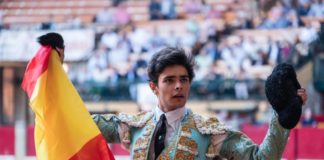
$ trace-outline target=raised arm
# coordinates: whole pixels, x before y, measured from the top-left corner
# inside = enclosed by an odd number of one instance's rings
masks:
[[[229,131],[227,138],[223,142],[220,152],[220,155],[228,159],[233,160],[237,160],[241,159],[252,160],[256,159],[257,160],[275,160],[280,159],[285,148],[288,138],[289,134],[289,130],[284,128],[279,124],[278,117],[276,113],[274,113],[267,133],[265,138],[260,146],[256,144],[244,134],[240,132],[234,131]]]
[[[301,115],[301,107],[307,100],[307,95],[305,89],[302,89],[296,77],[296,74],[292,66],[288,64],[278,64],[273,71],[271,75],[267,78],[266,85],[266,95],[270,103],[275,111],[272,118],[267,134],[261,145],[259,146],[255,144],[245,135],[239,132],[229,131],[227,138],[223,142],[220,153],[223,156],[229,159],[262,159],[266,160],[270,159],[273,160],[280,159],[285,148],[289,134],[289,130],[295,127],[299,120]]]

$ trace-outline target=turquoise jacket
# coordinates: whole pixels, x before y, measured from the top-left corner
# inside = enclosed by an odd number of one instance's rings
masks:
[[[195,159],[199,160],[206,159],[226,158],[231,160],[248,159],[253,159],[276,160],[281,158],[284,149],[289,135],[289,131],[280,126],[276,113],[272,118],[268,132],[264,140],[261,145],[254,144],[247,136],[240,132],[228,129],[215,118],[205,118],[193,113],[188,109],[186,114],[181,122],[181,126],[176,134],[165,148],[158,158],[159,159],[184,159],[188,160]],[[150,145],[156,122],[154,119],[153,111],[136,115],[129,115],[123,114],[115,115],[111,114],[103,115],[93,115],[94,120],[103,134],[108,143],[121,143],[130,149],[131,158],[141,160],[146,159],[150,159]],[[125,124],[126,128],[120,128],[121,123]]]

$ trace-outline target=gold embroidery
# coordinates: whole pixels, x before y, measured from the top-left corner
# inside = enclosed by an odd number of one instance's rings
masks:
[[[177,136],[173,137],[168,146],[166,147],[168,148],[165,148],[158,158],[160,160],[168,160],[172,159],[170,157],[173,151],[177,150],[176,149],[175,147],[176,147],[177,140]]]
[[[147,158],[147,156],[149,149],[150,144],[153,132],[153,131],[155,127],[153,124],[153,119],[151,118],[147,123],[146,127],[142,129],[144,130],[142,136],[139,137],[136,141],[134,147],[134,154],[133,159],[135,159],[142,160]]]
[[[181,124],[181,129],[170,143],[166,149],[161,153],[158,159],[161,160],[168,160],[172,159],[187,160],[195,159],[196,156],[198,156],[198,145],[196,141],[192,137],[192,130],[195,130],[203,134],[213,134],[217,135],[226,133],[227,129],[223,124],[219,123],[216,118],[211,118],[207,119],[200,116],[191,113],[186,116],[184,120]],[[134,159],[146,159],[147,157],[150,144],[153,132],[155,127],[153,123],[153,117],[149,117],[151,118],[147,123],[142,135],[136,142],[134,148]],[[214,152],[217,148],[211,144],[208,146],[208,150],[205,157],[216,157],[215,152]],[[172,152],[175,152],[174,157],[172,157]]]
[[[198,154],[198,146],[196,142],[191,138],[191,129],[195,129],[195,124],[193,119],[191,115],[188,115],[186,120],[182,125],[180,136],[179,140],[178,141],[177,148],[174,159],[184,159],[182,160],[194,159]]]
[[[193,160],[195,156],[193,154],[189,154],[189,152],[185,153],[186,152],[179,152],[177,151],[175,156],[176,158],[174,159],[181,160]]]
[[[167,152],[167,154],[162,154],[164,155],[161,154],[158,159],[161,160],[170,160],[170,155],[168,154],[171,154]]]
[[[146,155],[146,152],[142,150],[137,150],[139,151],[134,151],[134,154],[133,159],[136,160],[141,160],[145,159]]]
[[[160,160],[178,159],[181,159],[185,153],[184,151],[178,149],[177,147],[180,143],[179,142],[182,136],[183,137],[191,138],[191,133],[190,128],[194,128],[195,126],[192,120],[190,124],[190,122],[187,122],[189,121],[187,120],[191,118],[187,118],[186,120],[185,118],[183,125],[181,126],[181,130],[178,131],[177,136],[174,137],[171,141],[167,148],[162,152],[158,158]],[[175,150],[175,157],[173,158],[171,158],[172,154]],[[187,115],[187,117],[190,117],[190,115]],[[186,157],[188,158],[188,154]],[[179,136],[180,134],[180,138]],[[190,155],[189,157],[191,157]]]
[[[180,143],[177,145],[186,146],[188,148],[197,148],[197,143],[193,140],[187,137],[180,137],[180,139],[178,143]]]
[[[121,136],[120,134],[121,138],[120,136],[122,146],[123,146],[128,149],[130,148],[131,138],[130,128],[125,124],[121,123],[119,127],[121,128]]]

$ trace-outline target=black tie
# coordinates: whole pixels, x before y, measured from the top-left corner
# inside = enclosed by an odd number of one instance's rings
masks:
[[[166,123],[165,125],[166,118],[164,114],[161,115],[156,127],[155,141],[154,143],[155,159],[157,159],[157,158],[160,154],[164,148],[165,147],[164,143],[166,132]]]

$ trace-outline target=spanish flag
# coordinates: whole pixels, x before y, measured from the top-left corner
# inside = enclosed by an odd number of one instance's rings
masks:
[[[110,160],[115,159],[108,147],[104,138],[95,124],[85,106],[78,93],[64,71],[57,52],[49,46],[42,46],[37,53],[29,63],[25,72],[22,87],[28,95],[30,99],[30,105],[35,114],[35,139],[36,155],[38,160]]]

